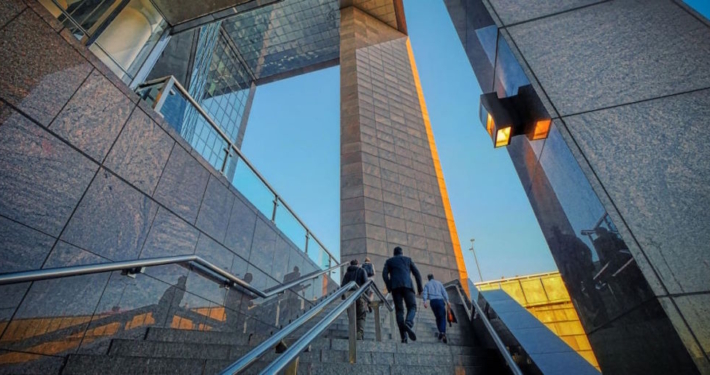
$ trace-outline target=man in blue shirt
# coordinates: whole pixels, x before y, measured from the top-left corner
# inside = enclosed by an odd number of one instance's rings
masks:
[[[431,307],[436,319],[437,325],[439,332],[439,340],[441,340],[445,343],[447,343],[446,332],[446,307],[449,303],[448,295],[442,283],[437,280],[435,280],[433,275],[429,274],[427,277],[429,281],[425,286],[423,292],[424,308],[427,308],[427,301],[430,301]]]

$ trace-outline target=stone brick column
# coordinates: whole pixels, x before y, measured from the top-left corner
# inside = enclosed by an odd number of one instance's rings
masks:
[[[382,287],[381,272],[385,260],[391,256],[395,246],[401,246],[406,254],[416,262],[424,279],[427,273],[433,273],[439,280],[468,279],[430,125],[408,36],[355,7],[341,9],[340,49],[341,89],[341,260],[370,257],[376,269],[378,285]]]

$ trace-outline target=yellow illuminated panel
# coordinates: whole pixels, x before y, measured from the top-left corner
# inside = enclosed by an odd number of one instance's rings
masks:
[[[574,306],[558,271],[550,273],[532,275],[484,282],[475,284],[480,291],[502,289],[525,308],[542,323],[596,368],[600,368],[590,345]]]
[[[499,129],[497,132],[495,140],[495,146],[496,148],[508,145],[510,140],[511,127],[504,127],[506,128]]]
[[[532,140],[536,140],[543,139],[547,138],[550,128],[551,124],[551,119],[547,119],[543,120],[537,121],[535,127]]]
[[[493,136],[493,132],[495,127],[495,123],[490,113],[487,116],[487,121],[486,128],[488,133],[491,137]]]

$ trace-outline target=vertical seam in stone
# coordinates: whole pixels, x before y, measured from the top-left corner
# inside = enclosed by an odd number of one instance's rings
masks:
[[[467,272],[461,249],[455,224],[442,171],[428,114],[413,53],[411,46],[410,40],[407,36],[406,45],[409,58],[422,116],[426,131],[435,171],[438,183],[450,236],[459,274],[462,281],[468,280]],[[466,292],[470,295],[467,282],[461,282],[462,285]]]

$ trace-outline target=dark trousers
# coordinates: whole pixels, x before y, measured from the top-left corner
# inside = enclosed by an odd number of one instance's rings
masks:
[[[434,299],[429,301],[433,312],[436,318],[437,327],[440,333],[446,333],[446,325],[447,321],[446,312],[446,302],[442,299]]]
[[[365,328],[366,319],[368,306],[368,302],[364,296],[357,299],[355,303],[356,307],[356,328],[358,337],[363,337]],[[348,310],[348,314],[351,312]]]
[[[413,327],[415,315],[416,315],[416,299],[414,291],[408,288],[400,288],[390,291],[392,292],[393,300],[395,307],[397,324],[399,329],[401,338],[405,339],[406,330],[404,327],[405,323],[408,327]],[[404,314],[404,306],[406,303],[407,315],[405,321]]]

